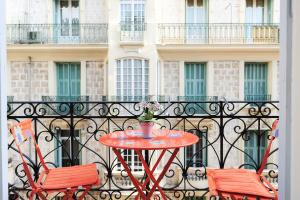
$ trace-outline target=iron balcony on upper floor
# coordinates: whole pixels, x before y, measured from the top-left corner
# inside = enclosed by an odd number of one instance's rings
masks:
[[[167,24],[159,24],[158,26],[160,37],[160,43],[165,45],[172,44],[279,44],[279,24],[259,24],[237,23],[193,23],[189,24],[185,23],[169,23]]]
[[[146,23],[142,22],[127,22],[122,21],[121,23],[120,21],[120,42],[123,43],[143,43],[144,39],[144,32],[146,31],[147,25]]]
[[[7,43],[10,44],[107,44],[107,36],[108,24],[8,24],[6,33],[7,37]]]
[[[157,33],[158,35],[157,44],[167,45],[178,44],[190,45],[213,44],[240,44],[245,45],[250,44],[275,45],[279,44],[279,24],[252,24],[240,23],[236,24],[230,23],[206,23],[202,24],[196,23],[189,24],[185,23],[174,23],[160,24],[148,26],[143,22],[122,22],[119,24],[120,28],[120,43],[142,43],[148,38],[145,38],[146,32]],[[7,27],[7,43],[10,44],[108,44],[108,24],[9,24]]]

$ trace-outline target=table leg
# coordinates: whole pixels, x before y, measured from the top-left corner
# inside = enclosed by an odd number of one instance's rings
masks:
[[[152,196],[153,192],[154,194],[155,189],[159,184],[162,179],[172,163],[179,151],[179,148],[176,148],[168,161],[163,170],[159,176],[156,182],[154,182],[154,184],[148,195],[148,196]]]
[[[151,174],[153,174],[157,167],[159,163],[163,157],[166,151],[167,150],[163,150],[160,155],[158,159],[155,163],[151,171]],[[147,178],[143,184],[142,187],[143,190],[150,181],[150,177],[147,177]],[[136,196],[135,200],[139,199],[138,198],[138,196]],[[148,164],[147,165],[148,167]]]
[[[127,173],[137,190],[137,191],[139,194],[143,199],[147,199],[141,188],[141,184],[139,182],[132,174],[130,169],[120,153],[116,148],[113,148],[113,150],[118,159],[121,163]]]
[[[139,157],[139,158],[141,161],[148,176],[147,180],[145,182],[142,186],[143,188],[150,180],[151,179],[153,183],[157,182],[157,181],[154,176],[153,173],[158,164],[162,158],[162,157],[164,154],[166,150],[164,150],[161,154],[159,158],[156,162],[155,165],[151,171],[150,172],[150,168],[147,163],[143,157],[142,153],[140,152],[142,151],[136,150],[135,150]],[[158,183],[157,186],[156,186],[160,192],[162,196],[163,199],[166,200],[167,200],[167,199],[160,186],[159,185]],[[149,195],[146,197],[150,199],[151,195]]]

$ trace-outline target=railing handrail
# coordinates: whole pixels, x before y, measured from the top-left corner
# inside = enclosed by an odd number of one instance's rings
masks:
[[[82,44],[82,43],[86,44],[95,43],[104,44],[108,42],[108,24],[104,23],[82,23],[74,24],[70,23],[66,24],[55,23],[41,24],[24,24],[20,23],[18,24],[7,24],[6,27],[7,33],[6,35],[8,44]]]
[[[246,25],[244,24],[249,25],[278,25],[278,26],[281,24],[277,23],[241,23],[243,22],[239,23],[213,23],[209,22],[205,23],[182,23],[172,22],[170,23],[158,23],[158,25],[187,25],[191,24],[206,25],[211,25],[209,24],[214,25]]]
[[[158,24],[159,40],[162,44],[279,44],[280,29],[279,24],[275,23],[161,23]]]
[[[66,25],[75,25],[73,26],[78,25],[101,25],[108,26],[108,24],[106,23],[82,23],[74,24],[70,23],[66,24],[56,23],[9,23],[5,25],[8,26],[12,26],[10,25],[19,26],[32,26],[39,25],[43,26],[52,25],[59,25],[57,26]]]
[[[9,102],[9,104],[16,104],[29,103],[33,104],[52,103],[85,103],[83,104],[92,103],[101,103],[99,104],[106,103],[124,103],[128,104],[132,103],[133,104],[142,102],[140,101],[122,101],[118,100],[114,101],[74,101],[32,101],[24,101],[16,100],[18,101]],[[267,103],[273,103],[275,104],[280,102],[277,100],[271,100],[273,101],[268,100],[252,101],[241,100],[237,100],[229,101],[221,100],[213,101],[215,100],[209,101],[174,101],[176,100],[171,101],[167,101],[163,100],[165,101],[157,101],[160,103],[183,103],[219,103],[221,102],[226,104],[233,103]]]

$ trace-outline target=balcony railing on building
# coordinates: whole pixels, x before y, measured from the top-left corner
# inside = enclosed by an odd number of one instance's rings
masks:
[[[6,33],[7,37],[7,43],[10,44],[100,44],[107,43],[107,24],[8,24]]]
[[[71,109],[74,110],[73,115],[81,115],[87,112],[89,108],[88,104],[84,104],[81,102],[88,102],[89,100],[89,96],[42,96],[42,101],[49,102],[51,102],[48,104],[44,103],[44,111],[49,114],[55,115],[59,114],[60,115],[64,115],[70,113],[70,108],[69,104],[72,102],[77,102],[76,104],[72,104],[76,107]]]
[[[121,22],[120,25],[120,41],[123,42],[143,42],[144,40],[144,33],[146,30],[146,23],[142,22]]]
[[[269,94],[265,94],[267,95],[245,95],[245,101],[249,101],[249,102],[253,101],[254,102],[259,101],[257,102],[262,101],[271,101],[271,95]]]
[[[158,26],[160,37],[160,43],[165,44],[279,44],[279,24],[247,24],[241,23],[237,24],[229,23],[231,24],[223,23],[206,23],[202,24],[194,23],[196,24],[176,23],[171,23],[167,24],[159,24]]]
[[[221,168],[232,167],[258,170],[261,164],[262,156],[269,138],[267,136],[270,132],[273,121],[278,118],[279,107],[277,101],[258,101],[257,108],[249,107],[252,102],[242,101],[221,101],[208,97],[201,101],[205,97],[195,97],[194,101],[188,97],[174,100],[166,96],[166,100],[161,99],[160,103],[165,107],[155,116],[159,123],[155,128],[184,130],[196,134],[200,137],[199,143],[181,150],[162,182],[162,187],[169,199],[205,199],[208,194],[206,171],[206,167]],[[138,107],[139,101],[111,101],[110,97],[97,101],[75,101],[59,102],[64,104],[65,112],[53,112],[53,109],[43,109],[47,108],[56,108],[58,98],[47,97],[44,102],[8,102],[12,106],[7,115],[9,121],[14,122],[25,118],[33,120],[36,137],[48,166],[53,167],[60,166],[60,161],[67,165],[83,164],[92,162],[97,164],[102,185],[93,189],[89,194],[92,199],[130,199],[135,197],[136,190],[130,182],[127,175],[119,169],[118,161],[111,150],[99,144],[98,140],[101,135],[118,130],[130,129],[138,127],[137,117],[144,111]],[[11,199],[23,199],[28,199],[30,188],[23,172],[21,162],[17,155],[17,150],[10,137],[9,150],[9,155],[12,159],[9,177],[11,181],[9,188]],[[275,143],[264,174],[276,186],[278,175],[277,169],[278,149]],[[36,152],[28,150],[24,152],[29,165],[32,169],[35,179],[38,179],[40,168],[40,162],[37,158]],[[196,107],[204,104],[205,113],[201,114],[190,112],[190,107]],[[149,151],[149,163],[155,159],[156,152]],[[133,161],[133,157],[128,158],[131,154],[127,152],[127,162]],[[139,170],[139,176],[144,177],[146,172]],[[171,152],[166,152],[166,159],[170,156]]]

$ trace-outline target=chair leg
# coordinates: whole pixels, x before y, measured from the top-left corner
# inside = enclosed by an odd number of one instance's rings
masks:
[[[90,186],[86,187],[86,188],[82,194],[80,195],[79,200],[83,200],[83,199],[87,194],[91,188],[91,186]]]
[[[29,200],[33,200],[34,195],[35,197],[35,192],[31,192],[29,198]]]
[[[65,192],[65,195],[64,195],[62,200],[67,200],[67,194]]]
[[[67,190],[64,192],[65,194],[63,198],[63,200],[73,200],[73,198],[74,190],[68,190],[70,189]]]
[[[41,192],[37,192],[38,197],[42,199],[43,200],[47,200],[46,196]]]
[[[29,200],[34,200],[34,198],[35,196],[40,198],[42,200],[47,200],[46,196],[41,192],[39,191],[37,192],[31,192],[29,198]]]

